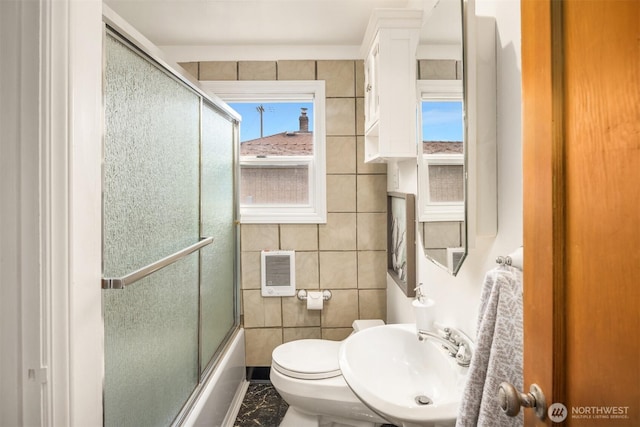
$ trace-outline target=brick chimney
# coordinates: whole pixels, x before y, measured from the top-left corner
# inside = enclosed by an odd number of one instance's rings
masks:
[[[301,115],[299,118],[299,132],[309,132],[309,119],[307,115],[307,108],[301,108]]]

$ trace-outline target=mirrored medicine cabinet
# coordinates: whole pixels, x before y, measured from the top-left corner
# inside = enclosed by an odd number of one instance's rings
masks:
[[[494,237],[497,233],[497,200],[496,95],[497,87],[495,18],[476,16],[473,2],[462,0],[440,0],[425,20],[418,55],[419,74],[416,86],[418,121],[418,195],[417,200],[419,241],[427,258],[453,275],[457,274],[478,237]]]
[[[437,4],[424,23],[428,35],[423,51],[428,59],[419,59],[419,78],[417,82],[418,144],[418,230],[425,255],[430,260],[453,275],[457,274],[467,254],[468,243],[467,234],[467,107],[463,74],[465,70],[463,38],[463,2],[459,0],[443,0]]]

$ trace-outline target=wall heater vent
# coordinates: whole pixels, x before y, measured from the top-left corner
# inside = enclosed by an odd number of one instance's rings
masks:
[[[261,251],[261,292],[263,297],[290,296],[295,295],[296,288],[295,283],[295,251]]]

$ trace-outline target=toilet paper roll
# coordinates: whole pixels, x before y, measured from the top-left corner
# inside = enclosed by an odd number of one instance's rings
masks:
[[[323,296],[322,292],[312,292],[308,291],[307,294],[307,309],[310,310],[322,310],[323,308]]]

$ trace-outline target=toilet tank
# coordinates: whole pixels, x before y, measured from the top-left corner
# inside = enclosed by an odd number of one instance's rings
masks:
[[[384,325],[384,322],[380,319],[357,319],[359,320],[354,320],[353,324],[352,322],[352,327],[355,333],[360,331],[371,327]]]

